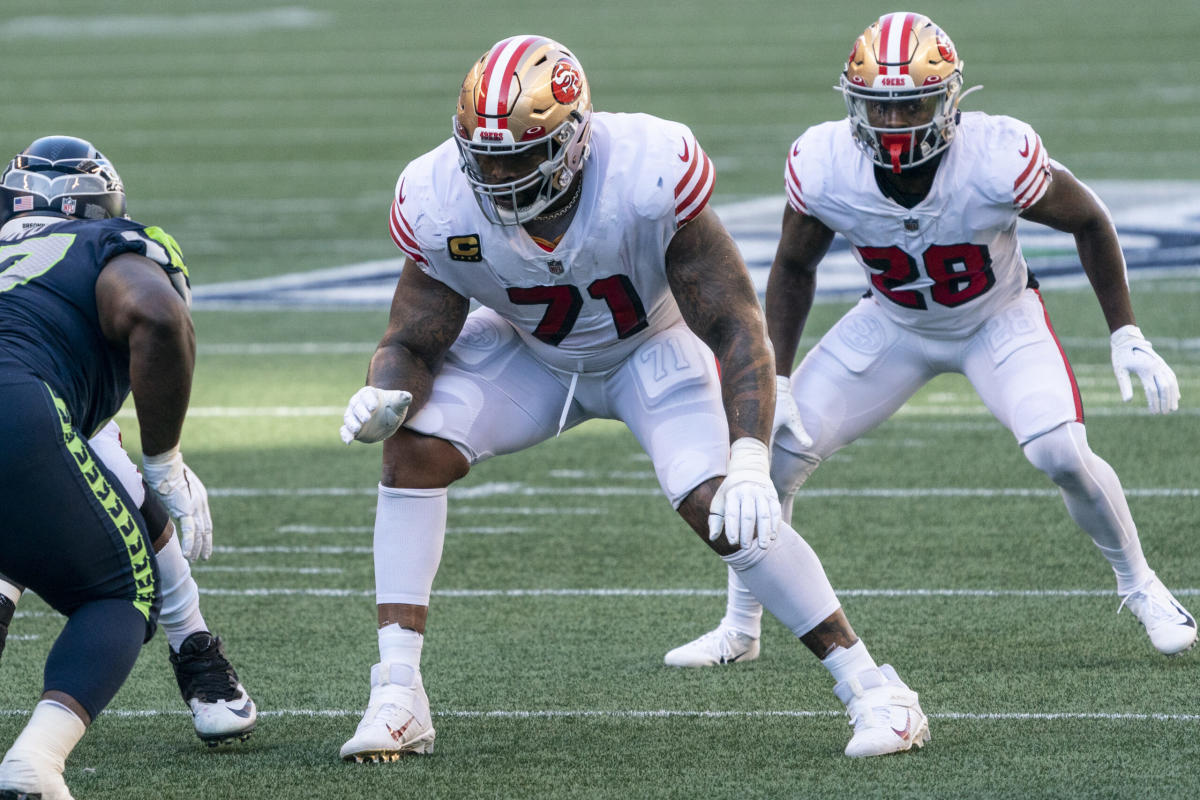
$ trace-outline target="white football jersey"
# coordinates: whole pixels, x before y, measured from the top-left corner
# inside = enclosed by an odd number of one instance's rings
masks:
[[[1044,195],[1050,183],[1050,161],[1034,129],[1017,119],[966,111],[937,171],[929,194],[910,210],[884,195],[875,181],[873,162],[855,145],[848,118],[811,127],[793,145],[784,171],[788,200],[794,211],[815,217],[848,240],[878,302],[900,325],[939,337],[966,335],[984,323],[995,311],[1011,302],[1028,284],[1028,270],[1016,236],[1017,216]]]
[[[586,372],[607,370],[624,359],[645,339],[681,320],[665,274],[665,252],[676,230],[703,210],[714,188],[714,168],[687,126],[646,115],[596,112],[592,115],[590,149],[584,168],[579,206],[568,230],[553,251],[546,252],[519,226],[493,225],[484,217],[460,169],[459,154],[452,139],[410,163],[398,179],[391,215],[391,233],[397,245],[428,275],[503,316],[542,360],[559,369]]]

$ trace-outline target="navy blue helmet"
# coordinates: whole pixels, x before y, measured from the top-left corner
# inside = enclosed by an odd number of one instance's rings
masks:
[[[78,219],[100,219],[126,217],[126,199],[122,182],[113,165],[88,141],[75,137],[58,135],[39,138],[12,159],[0,178],[0,225],[15,215],[30,212],[50,213]]]

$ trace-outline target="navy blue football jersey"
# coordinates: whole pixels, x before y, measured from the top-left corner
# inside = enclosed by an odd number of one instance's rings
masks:
[[[22,217],[9,222],[0,241],[0,373],[15,371],[33,375],[46,382],[66,402],[76,428],[89,437],[120,409],[130,391],[128,355],[111,346],[101,331],[96,303],[95,283],[106,262],[125,252],[146,256],[162,266],[184,298],[189,299],[188,276],[177,243],[164,231],[126,219],[83,220],[65,219],[45,225],[46,217],[28,218],[28,230],[21,230]]]

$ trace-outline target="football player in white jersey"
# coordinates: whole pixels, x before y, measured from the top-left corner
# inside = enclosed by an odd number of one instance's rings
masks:
[[[87,442],[96,456],[115,475],[145,517],[148,529],[157,533],[153,543],[163,599],[158,621],[167,638],[169,660],[185,703],[192,712],[194,731],[210,747],[247,739],[256,727],[257,710],[225,654],[223,640],[211,634],[199,606],[198,590],[188,562],[209,559],[212,547],[212,525],[205,486],[185,463],[182,468],[197,502],[185,553],[166,508],[146,487],[141,474],[122,445],[120,428],[112,419]],[[8,627],[24,589],[0,574],[0,654],[4,649]]]
[[[1151,412],[1168,413],[1178,408],[1178,380],[1136,326],[1117,233],[1101,200],[1064,167],[1049,158],[1035,130],[1014,118],[959,111],[963,68],[950,38],[925,16],[902,12],[883,15],[855,41],[840,81],[849,117],[813,126],[795,141],[784,171],[788,202],[767,289],[766,314],[775,355],[778,386],[772,475],[789,522],[796,491],[824,459],[889,418],[922,386],[940,372],[964,373],[994,416],[1012,432],[1027,458],[1059,487],[1071,518],[1089,535],[1113,568],[1121,601],[1144,626],[1154,647],[1167,655],[1193,646],[1197,624],[1148,566],[1118,476],[1087,444],[1079,390],[1020,249],[1015,230],[1020,217],[1071,233],[1110,330],[1112,363],[1124,401],[1132,398],[1130,373],[1138,374]],[[846,237],[867,278],[870,292],[822,338],[791,375],[799,339],[813,301],[816,269],[837,232]],[[758,656],[761,606],[731,571],[726,614],[718,628],[666,654],[668,665],[703,666],[750,660]]]
[[[731,238],[707,205],[714,183],[713,165],[686,126],[641,114],[593,113],[587,81],[576,57],[559,43],[539,36],[513,36],[493,45],[471,69],[462,86],[452,137],[408,165],[397,181],[391,213],[391,234],[407,258],[397,285],[387,330],[368,368],[367,385],[351,398],[340,434],[345,442],[384,442],[374,542],[380,662],[371,668],[369,704],[356,732],[340,751],[347,761],[380,761],[432,750],[435,733],[419,666],[431,586],[441,555],[447,519],[447,486],[486,458],[524,449],[593,417],[626,422],[649,455],[661,487],[686,522],[739,574],[759,599],[823,661],[859,724],[846,750],[849,755],[874,755],[912,748],[928,740],[928,724],[916,697],[889,665],[878,666],[850,626],[815,554],[790,527],[782,524],[768,463],[774,384],[762,313],[743,262]],[[468,314],[472,297],[482,306]]]

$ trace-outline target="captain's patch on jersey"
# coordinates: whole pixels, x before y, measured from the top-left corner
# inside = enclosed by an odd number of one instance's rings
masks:
[[[482,260],[480,241],[477,234],[449,237],[447,241],[448,252],[452,260],[470,262],[478,262]]]

